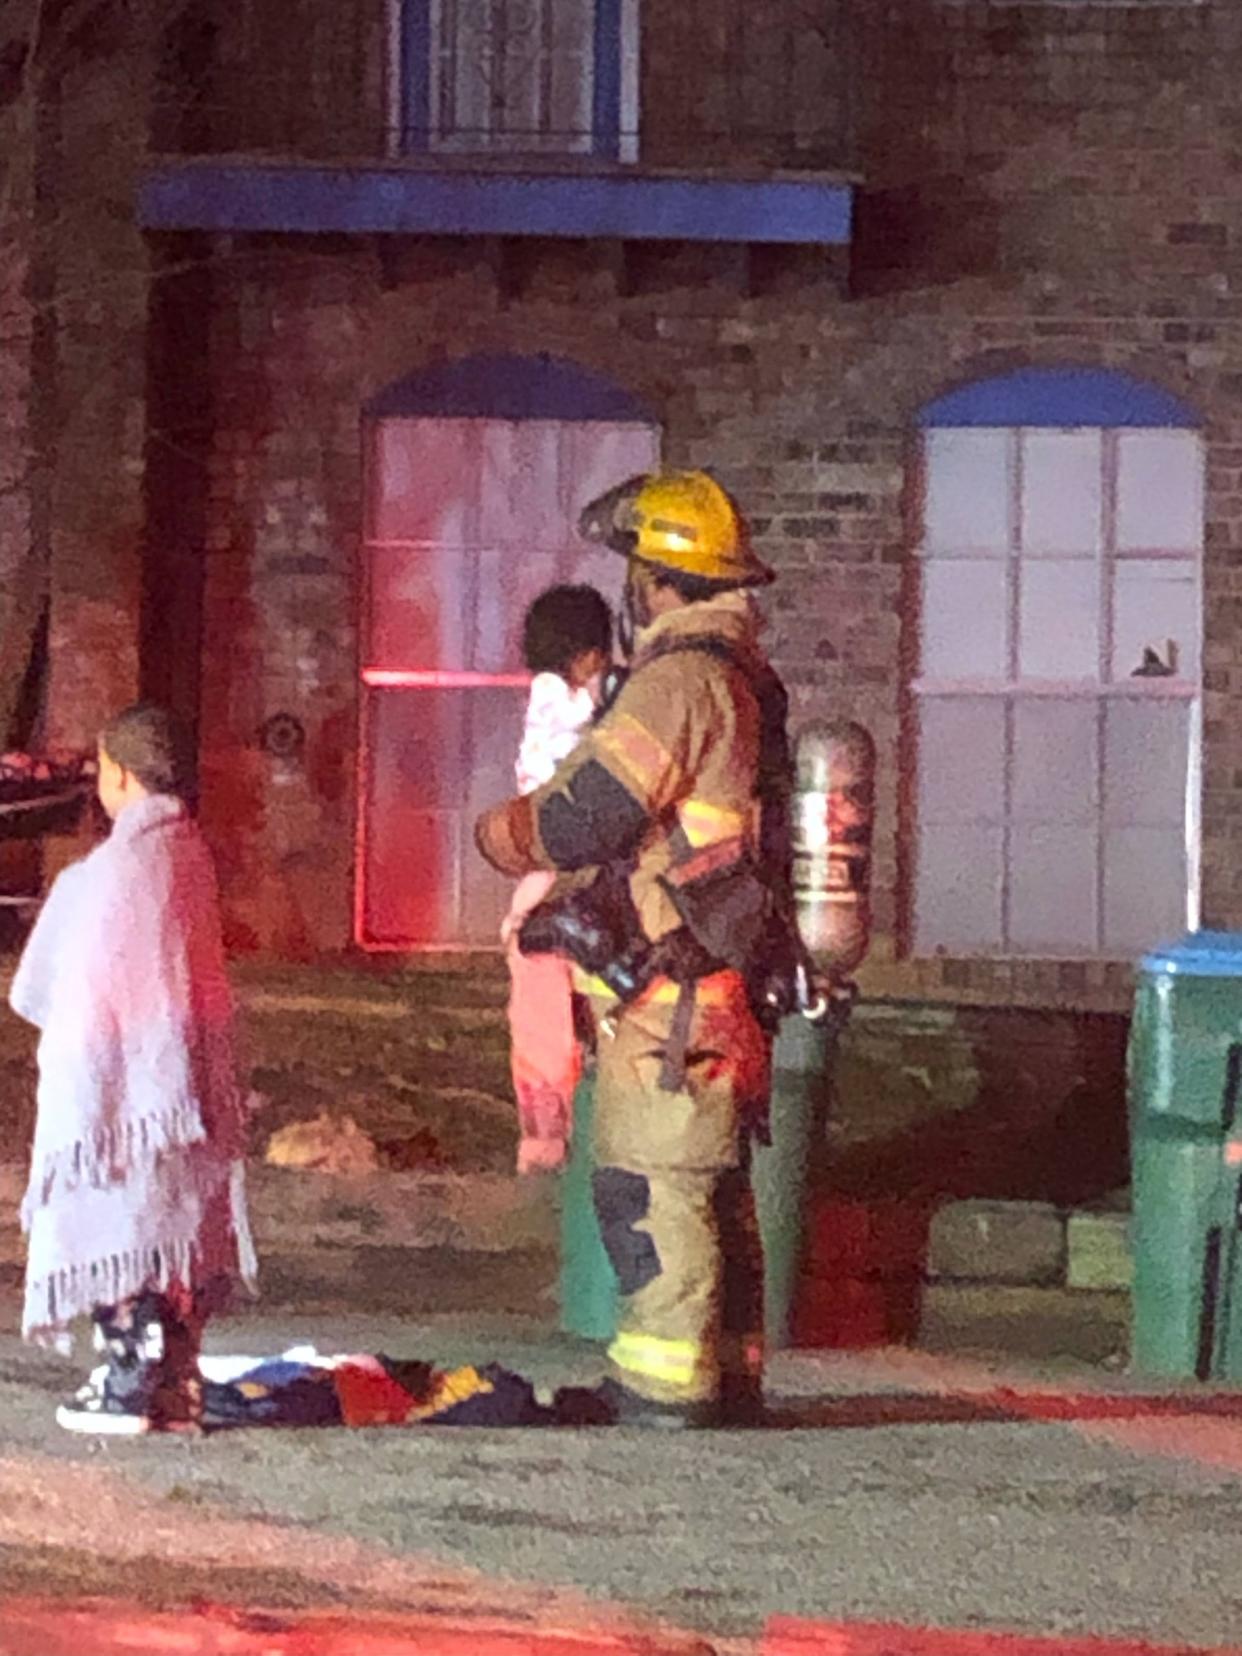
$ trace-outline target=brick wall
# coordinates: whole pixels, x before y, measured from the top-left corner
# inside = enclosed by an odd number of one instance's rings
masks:
[[[15,666],[23,657],[20,629],[13,626],[21,573],[29,566],[31,546],[30,462],[31,458],[30,407],[33,325],[29,289],[29,206],[21,178],[0,175],[0,618],[0,659]],[[3,699],[3,724],[12,716],[12,690]],[[7,739],[8,732],[0,729],[0,740]]]
[[[641,0],[642,158],[652,166],[697,169],[733,166],[817,166],[839,171],[851,164],[853,60],[843,23],[849,0],[769,0],[760,10],[720,4],[720,0]],[[198,82],[199,119],[167,146],[192,151],[259,152],[345,159],[381,155],[397,136],[393,128],[396,100],[389,101],[388,59],[393,43],[388,0],[282,0],[205,0],[201,43],[213,65],[208,83]],[[534,8],[509,13],[517,29],[528,28],[532,56],[539,50]]]
[[[195,90],[195,119],[175,126],[163,146],[171,150],[295,154],[305,157],[363,157],[384,155],[388,140],[384,91],[387,26],[384,0],[345,0],[329,5],[317,0],[206,0],[194,10],[199,22],[188,73]]]
[[[11,47],[0,68],[0,744],[21,738],[21,684],[42,594],[27,591],[36,556],[32,468],[34,371],[36,320],[34,305],[34,151],[35,115]]]
[[[211,249],[202,711],[206,819],[221,852],[236,941],[295,954],[343,946],[349,937],[355,704],[354,568],[360,517],[360,407],[374,391],[442,355],[481,350],[552,351],[615,378],[659,410],[671,462],[712,465],[752,511],[762,552],[779,568],[768,641],[792,688],[796,716],[843,712],[871,728],[881,751],[877,968],[890,992],[1111,1006],[1125,998],[1125,977],[1103,964],[936,962],[890,968],[901,873],[897,778],[904,572],[909,559],[911,427],[918,406],[954,382],[1019,364],[1077,362],[1133,371],[1183,395],[1204,414],[1209,448],[1206,679],[1205,899],[1210,920],[1242,926],[1242,733],[1238,622],[1242,617],[1242,378],[1237,121],[1231,71],[1242,45],[1242,20],[1228,4],[1013,4],[966,0],[870,0],[853,8],[852,75],[862,177],[857,248],[848,274],[834,256],[795,251],[393,241],[242,241]],[[135,496],[128,470],[142,434],[140,294],[125,283],[119,313],[77,312],[74,383],[101,388],[73,417],[71,464],[105,474],[100,513],[60,530],[74,605],[128,593]],[[257,5],[229,10],[251,33],[222,37],[213,94],[226,104],[236,63],[260,57],[289,75],[259,111],[279,143],[306,84],[303,47],[323,70],[342,10],[307,6],[305,31]],[[297,119],[346,119],[330,101],[352,85],[369,121],[380,108],[374,33],[332,83],[304,96]],[[662,52],[656,34],[643,50],[648,129],[661,134],[686,54]],[[119,652],[58,648],[58,673],[100,674],[99,698],[131,672],[127,632]],[[257,731],[278,710],[295,713],[308,731],[304,763],[281,766],[259,750]],[[123,270],[135,255],[129,228],[96,226]],[[153,360],[156,376],[190,372],[183,360]],[[82,575],[88,531],[103,561]]]
[[[28,229],[34,306],[31,446],[34,535],[50,581],[50,661],[43,708],[43,737],[51,745],[80,748],[90,744],[104,716],[138,693],[144,550],[147,362],[146,331],[153,272],[149,250],[132,217],[133,186],[146,143],[146,122],[160,71],[162,6],[151,0],[149,13],[138,3],[97,20],[98,27],[76,34],[59,18],[46,18],[39,42],[39,74]]]

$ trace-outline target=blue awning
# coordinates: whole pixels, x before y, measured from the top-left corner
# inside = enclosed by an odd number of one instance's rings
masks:
[[[167,161],[149,167],[138,188],[137,217],[144,230],[167,231],[521,236],[840,246],[850,240],[853,187],[847,182],[809,177],[754,180],[659,176],[620,171],[594,174],[506,173],[427,168],[289,165],[243,161]]]

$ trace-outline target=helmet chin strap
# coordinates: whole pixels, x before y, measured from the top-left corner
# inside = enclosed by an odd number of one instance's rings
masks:
[[[638,632],[651,621],[644,580],[631,561],[628,565],[617,628],[618,642],[623,659],[627,662],[632,660]]]

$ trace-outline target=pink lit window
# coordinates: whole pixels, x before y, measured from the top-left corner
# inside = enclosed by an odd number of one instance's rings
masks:
[[[583,547],[573,528],[583,503],[616,482],[656,463],[659,436],[649,425],[598,421],[391,417],[373,421],[368,436],[361,672],[362,727],[356,920],[357,941],[374,950],[495,946],[512,887],[484,864],[473,847],[473,821],[481,809],[512,794],[526,695],[519,636],[526,607],[539,592],[558,581],[590,581],[615,599],[623,572],[618,558]]]

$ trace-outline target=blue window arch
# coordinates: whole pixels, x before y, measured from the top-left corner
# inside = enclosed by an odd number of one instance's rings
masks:
[[[566,359],[549,354],[488,353],[445,360],[411,374],[380,391],[367,403],[365,411],[372,418],[440,418],[626,423],[656,426],[659,422],[649,408],[621,386]]]
[[[922,407],[916,422],[922,428],[1014,427],[1197,428],[1203,424],[1195,411],[1172,393],[1123,372],[1095,367],[1064,366],[1022,369],[976,380],[943,394]]]

